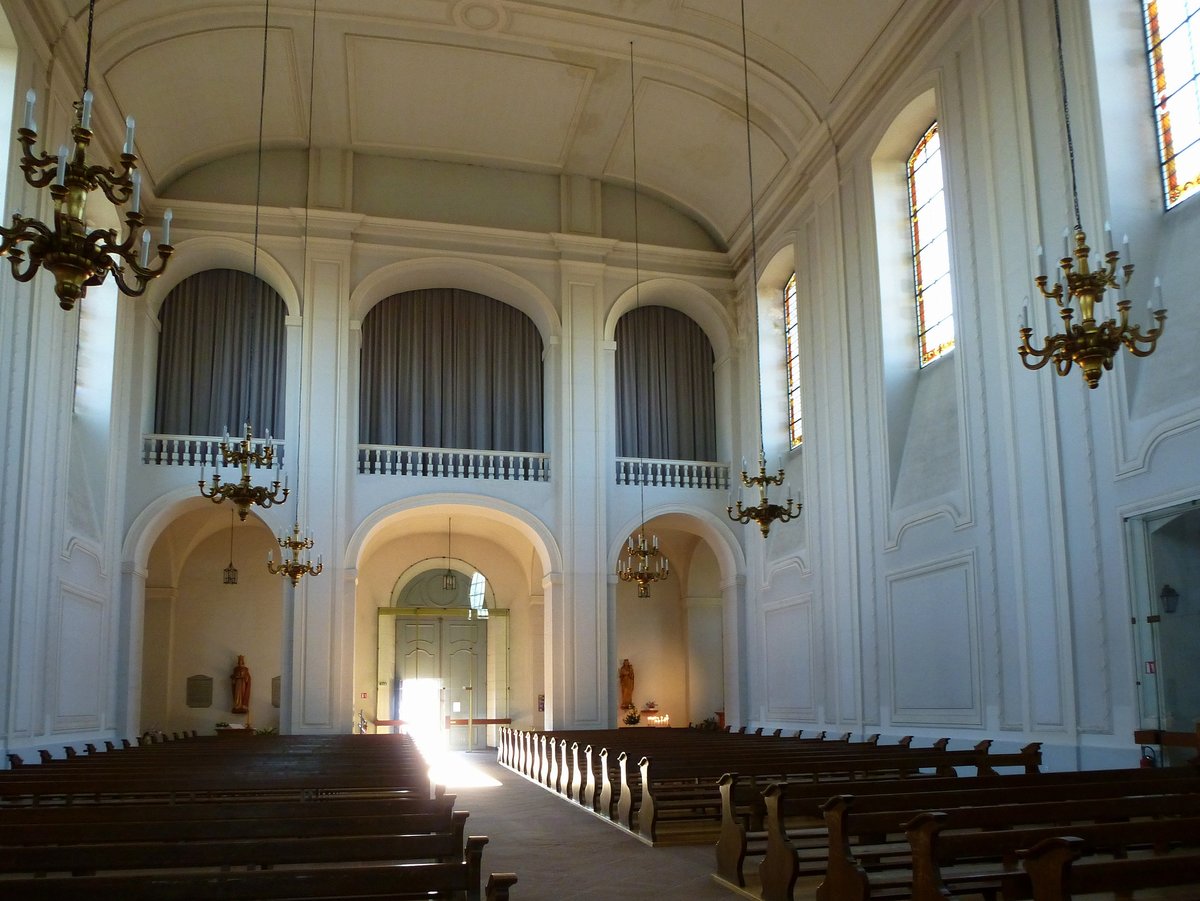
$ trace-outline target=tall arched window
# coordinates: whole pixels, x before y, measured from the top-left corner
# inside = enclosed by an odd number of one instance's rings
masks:
[[[796,275],[794,271],[785,286],[783,300],[785,343],[785,362],[787,386],[789,437],[791,447],[797,447],[803,443],[803,430],[800,383],[799,332],[797,305],[797,294]]]
[[[617,456],[632,458],[707,461],[716,460],[714,357],[710,341],[698,324],[684,313],[663,306],[643,306],[624,314],[616,325]]]
[[[943,165],[938,124],[935,120],[914,148],[906,165],[910,207],[910,224],[920,366],[925,366],[952,350],[955,343]]]
[[[1156,121],[1158,128],[1161,172],[1166,207],[1170,208],[1200,189],[1200,48],[1200,4],[1193,0],[1149,0],[1144,6],[1150,68]]]
[[[248,273],[232,270],[208,270],[188,277],[173,288],[163,302],[160,317],[162,327],[158,355],[155,431],[160,434],[216,436],[227,428],[236,433],[244,422],[250,422],[257,436],[269,432],[282,437],[284,428],[285,338],[286,305],[275,289]]]
[[[363,317],[360,368],[360,443],[372,445],[536,452],[543,451],[543,342],[535,324],[524,313],[498,300],[469,291],[453,289],[429,289],[399,293],[380,302]]]

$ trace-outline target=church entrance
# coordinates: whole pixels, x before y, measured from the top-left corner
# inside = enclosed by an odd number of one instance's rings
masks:
[[[489,593],[486,578],[476,571],[469,574],[455,571],[453,580],[446,580],[446,568],[419,573],[398,585],[394,597],[398,605],[379,609],[376,721],[412,734],[421,746],[430,750],[468,750],[494,744],[495,720],[508,718],[508,611],[488,605]],[[426,601],[419,606],[405,606],[404,601]]]
[[[1200,721],[1200,685],[1194,677],[1194,661],[1200,645],[1200,500],[1132,518],[1127,522],[1134,592],[1133,611],[1142,728],[1191,733]],[[1186,749],[1176,748],[1184,757],[1190,756]],[[1172,749],[1164,749],[1171,761]]]
[[[395,715],[391,718],[405,721],[419,743],[430,742],[460,750],[481,746],[483,736],[476,734],[475,720],[486,719],[486,708],[476,709],[476,689],[481,700],[487,698],[487,621],[454,616],[399,615],[394,617],[395,670],[392,675],[391,704]]]

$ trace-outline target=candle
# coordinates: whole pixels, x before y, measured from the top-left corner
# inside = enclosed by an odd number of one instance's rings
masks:
[[[142,232],[141,265],[144,268],[148,267],[149,259],[151,237],[150,230],[147,229]]]
[[[206,482],[205,475],[205,467],[202,465],[200,476],[200,484],[202,485]]]
[[[225,442],[228,442],[229,436],[228,426],[226,425],[224,428],[224,436]]]
[[[1063,241],[1064,251],[1063,258],[1066,259],[1071,257],[1070,239],[1070,228],[1064,227],[1062,235],[1063,235]]]
[[[1129,237],[1126,233],[1123,236],[1123,256],[1125,260],[1125,264],[1131,266],[1133,263],[1131,252]]]
[[[36,126],[34,120],[34,109],[36,101],[36,92],[32,87],[26,91],[26,97],[25,112],[23,126],[26,130],[36,132]]]
[[[126,116],[126,129],[125,140],[123,149],[123,153],[133,155],[135,124],[134,116]]]
[[[1028,328],[1028,309],[1027,303],[1022,306],[1020,321],[1020,328],[1024,330]]]
[[[173,217],[173,210],[169,208],[164,212],[163,221],[163,230],[161,244],[170,246],[170,228]]]
[[[1112,235],[1112,231],[1110,223],[1106,219],[1104,226],[1104,250],[1106,254],[1113,250]]]
[[[747,471],[747,459],[743,456],[741,460],[741,468],[743,472]]]
[[[56,178],[55,183],[61,186],[65,184],[65,177],[66,171],[68,150],[66,145],[60,145],[58,156]]]
[[[82,128],[89,131],[94,97],[93,92],[89,89],[83,93],[80,123]]]
[[[136,214],[140,212],[141,188],[142,177],[140,171],[134,171],[132,175],[132,184],[133,188],[132,193],[131,212]]]
[[[793,497],[792,485],[789,481],[786,485],[786,499],[790,501]]]
[[[1153,284],[1154,288],[1153,295],[1153,300],[1157,303],[1160,310],[1164,308],[1160,278],[1156,276]],[[1152,314],[1154,309],[1150,300],[1148,300],[1147,305]]]
[[[1038,244],[1035,251],[1037,259],[1038,273],[1040,275],[1045,275],[1047,271],[1045,262],[1043,246]]]

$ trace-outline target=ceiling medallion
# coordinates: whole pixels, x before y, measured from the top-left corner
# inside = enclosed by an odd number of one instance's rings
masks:
[[[484,0],[464,0],[455,7],[453,14],[454,19],[457,24],[479,31],[501,31],[507,24],[507,15],[501,4]]]

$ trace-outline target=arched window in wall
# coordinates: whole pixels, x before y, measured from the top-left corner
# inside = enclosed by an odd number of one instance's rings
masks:
[[[907,174],[910,208],[910,223],[918,340],[921,366],[925,366],[952,350],[955,344],[944,178],[939,127],[936,120],[917,143],[908,159]]]
[[[1200,189],[1200,43],[1200,3],[1195,0],[1149,0],[1144,7],[1155,116],[1158,129],[1161,173],[1166,207],[1171,208]]]
[[[788,431],[791,448],[799,447],[803,441],[803,428],[800,383],[799,332],[796,275],[794,271],[784,287],[783,302],[785,345],[785,360],[788,406]]]
[[[259,278],[241,271],[220,269],[201,272],[184,279],[169,292],[160,310],[161,331],[158,356],[155,432],[160,434],[216,436],[227,428],[236,433],[243,423],[250,422],[256,435],[272,434],[281,437],[284,429],[285,339],[286,305],[277,292]]]
[[[714,356],[710,341],[698,324],[684,313],[663,306],[643,306],[624,314],[616,325],[617,456],[631,458],[708,461],[716,460]]]
[[[457,289],[442,288],[406,292],[389,297],[372,308],[363,319],[360,367],[360,443],[390,446],[540,452],[544,449],[543,420],[543,348],[541,336],[532,320],[514,307],[484,295]]]

